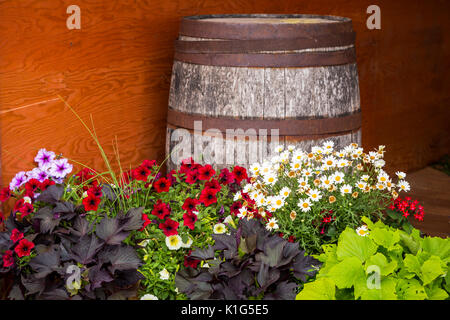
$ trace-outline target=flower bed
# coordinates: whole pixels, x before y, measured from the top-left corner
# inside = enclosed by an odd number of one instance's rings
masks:
[[[292,299],[324,298],[335,299],[448,299],[449,281],[447,273],[450,258],[449,239],[424,238],[407,221],[409,215],[422,222],[425,209],[415,200],[399,197],[399,192],[407,192],[410,187],[403,172],[397,172],[395,182],[384,170],[384,146],[367,154],[354,143],[341,150],[334,150],[332,142],[327,142],[308,153],[290,146],[284,151],[280,146],[277,156],[261,164],[254,164],[248,169],[238,166],[216,172],[210,164],[201,165],[190,159],[184,160],[179,169],[163,176],[156,161],[145,160],[136,168],[116,175],[110,171],[103,174],[86,167],[73,175],[70,161],[44,149],[40,150],[35,158],[36,168],[16,174],[9,186],[0,190],[0,200],[13,202],[13,209],[6,220],[1,216],[5,231],[0,233],[0,273],[9,299]],[[370,266],[374,266],[385,291],[371,291],[364,283],[374,273]],[[345,273],[353,269],[358,278]]]

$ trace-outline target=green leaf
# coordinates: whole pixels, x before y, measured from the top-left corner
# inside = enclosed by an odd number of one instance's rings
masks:
[[[335,290],[336,290],[334,281],[328,278],[319,278],[319,279],[305,284],[303,290],[296,296],[296,300],[335,300]]]
[[[375,243],[379,245],[384,247],[389,250],[392,250],[396,248],[395,245],[396,244],[400,241],[400,232],[401,231],[397,230],[394,232],[390,230],[382,228],[376,228],[372,230],[371,229],[369,236],[369,238],[373,239]]]
[[[439,257],[435,256],[431,256],[428,260],[424,262],[421,268],[423,284],[426,285],[430,283],[439,276],[444,274],[444,272],[441,267],[441,260]]]
[[[423,251],[430,253],[432,255],[437,256],[443,261],[446,263],[450,263],[450,239],[448,238],[445,239],[437,237],[425,237],[422,242],[422,247]]]
[[[446,291],[437,286],[432,286],[434,287],[430,288],[425,287],[425,290],[428,297],[428,300],[444,300],[448,298],[449,296]]]
[[[410,272],[414,273],[421,278],[422,278],[421,264],[416,256],[410,254],[406,254],[403,263],[404,261],[404,267]]]
[[[376,252],[378,246],[369,238],[360,236],[352,229],[348,228],[343,231],[339,238],[339,241],[336,253],[339,260],[341,260],[347,257],[356,257],[363,262],[366,260]]]
[[[376,254],[368,259],[366,263],[366,271],[368,266],[374,265],[378,266],[380,268],[380,272],[382,276],[386,276],[394,272],[397,267],[397,261],[394,260],[388,263],[387,259],[384,255],[380,253],[376,253]]]
[[[427,298],[428,297],[425,291],[425,289],[420,282],[416,279],[400,279],[397,286],[397,290],[399,298],[403,300],[423,300]]]
[[[365,283],[360,282],[359,281],[355,287],[355,297],[359,297],[363,300],[397,300],[396,290],[397,279],[389,277],[382,280],[381,279],[379,288],[369,288],[368,283],[370,279],[369,277]]]
[[[364,277],[365,273],[360,260],[356,257],[350,257],[345,259],[333,267],[329,271],[328,276],[335,282],[336,286],[340,289],[351,288],[359,278]]]

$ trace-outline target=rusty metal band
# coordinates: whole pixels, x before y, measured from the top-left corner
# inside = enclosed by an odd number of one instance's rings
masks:
[[[356,56],[354,47],[336,51],[320,51],[296,53],[278,53],[274,54],[266,53],[244,53],[240,54],[202,53],[189,53],[175,52],[174,56],[174,60],[194,64],[216,66],[241,67],[312,67],[323,66],[342,65],[356,62]]]
[[[347,115],[333,118],[305,119],[294,119],[290,118],[284,119],[241,119],[229,117],[210,117],[185,113],[169,108],[168,112],[167,123],[172,126],[191,130],[195,130],[194,121],[201,121],[201,127],[203,132],[209,129],[216,129],[226,135],[227,128],[233,130],[242,129],[246,135],[258,135],[259,129],[266,129],[269,134],[271,129],[278,130],[279,136],[293,136],[316,135],[332,134],[353,131],[361,127],[361,111]]]
[[[247,15],[244,14],[240,15],[205,15],[185,17],[181,20],[179,34],[192,37],[219,39],[239,39],[237,40],[285,38],[312,37],[322,35],[352,32],[353,30],[351,19],[342,17],[314,15],[303,15],[299,14],[285,15],[253,14]],[[221,21],[214,21],[218,18],[257,18],[262,19],[266,18],[273,19],[297,19],[304,18],[309,19],[313,18],[330,20],[330,23],[281,23],[277,24],[271,23],[241,23],[234,21],[233,23]]]
[[[347,32],[349,33],[333,34],[323,36],[294,38],[290,39],[279,39],[253,40],[221,40],[201,41],[179,40],[175,40],[175,51],[185,53],[244,53],[266,51],[279,51],[298,50],[315,48],[334,47],[339,47],[353,45],[355,41],[355,32]]]

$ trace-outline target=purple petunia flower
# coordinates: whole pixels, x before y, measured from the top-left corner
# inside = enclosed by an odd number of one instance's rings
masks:
[[[50,169],[50,173],[53,178],[55,178],[55,181],[64,178],[72,171],[73,167],[71,164],[69,164],[67,159],[63,158],[61,158],[53,161]]]
[[[51,151],[47,151],[46,149],[40,149],[34,160],[39,166],[42,170],[45,170],[49,168],[52,164],[52,162],[55,158],[55,153]]]
[[[24,171],[20,171],[22,172],[17,173],[13,179],[11,181],[9,187],[10,185],[10,190],[13,191],[17,189],[21,186],[26,183],[28,179],[25,172]]]
[[[26,173],[29,179],[36,179],[42,182],[48,178],[48,173],[44,170],[38,167],[35,168],[30,171]]]

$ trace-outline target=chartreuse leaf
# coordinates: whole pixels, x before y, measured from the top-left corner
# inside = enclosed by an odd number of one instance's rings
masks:
[[[441,259],[437,256],[431,256],[428,260],[424,262],[421,268],[423,284],[426,285],[430,283],[439,276],[443,275],[444,273],[443,269],[441,267]]]
[[[376,252],[378,246],[370,238],[359,236],[352,228],[348,228],[343,231],[339,238],[339,240],[336,253],[339,260],[342,260],[346,257],[356,257],[361,260],[361,263],[365,261]]]
[[[396,290],[397,278],[389,277],[379,280],[379,274],[373,272],[364,282],[363,279],[355,284],[355,298],[359,297],[363,300],[397,300]]]
[[[406,254],[404,260],[404,266],[406,270],[410,272],[415,274],[421,278],[422,277],[421,272],[421,265],[417,257],[417,256],[412,255],[410,254]]]
[[[328,272],[328,276],[334,281],[336,285],[339,289],[350,288],[361,278],[364,278],[365,273],[360,260],[356,257],[348,257],[341,262],[332,267]]]
[[[432,255],[437,256],[443,261],[446,263],[450,263],[450,240],[437,237],[427,237],[423,239],[422,244],[422,248],[424,252],[427,252]]]
[[[399,299],[406,300],[423,300],[428,298],[427,293],[426,295],[425,289],[420,282],[416,279],[400,279],[397,285],[397,292]]]
[[[368,267],[372,265],[379,267],[381,275],[386,276],[394,272],[397,267],[397,261],[393,260],[389,262],[388,262],[386,258],[383,254],[379,253],[377,253],[371,257],[367,260],[365,269],[366,271]]]
[[[428,297],[428,300],[444,300],[448,298],[449,297],[448,293],[444,290],[440,288],[440,282],[442,281],[437,281],[431,288],[427,287],[425,287],[425,290]]]
[[[370,231],[369,238],[373,239],[374,242],[379,245],[384,247],[389,250],[393,250],[397,248],[398,248],[398,246],[394,246],[400,241],[400,232],[399,230],[393,231],[387,229],[381,228],[374,228],[374,229]]]
[[[305,284],[303,289],[296,297],[297,300],[335,300],[335,284],[333,280],[328,278],[323,277],[315,280],[316,281],[310,282]]]

